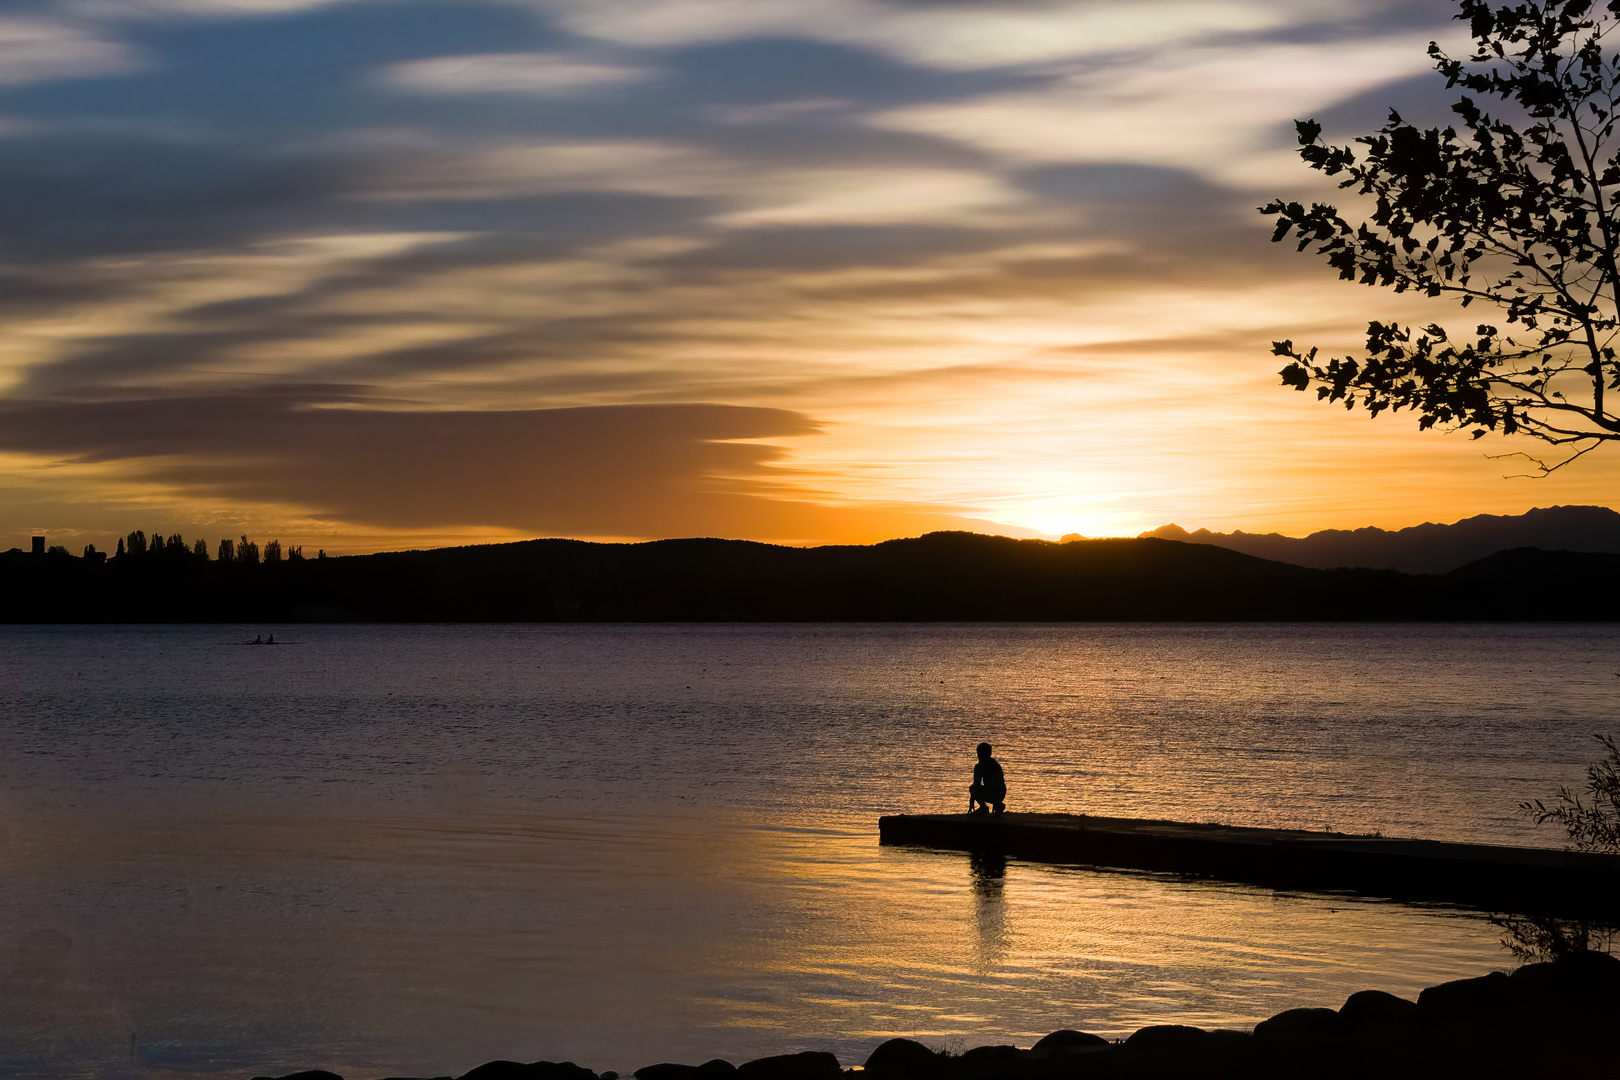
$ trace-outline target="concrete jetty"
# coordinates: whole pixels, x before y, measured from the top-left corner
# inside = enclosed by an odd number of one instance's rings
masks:
[[[1294,890],[1347,892],[1405,900],[1446,902],[1505,912],[1595,916],[1620,914],[1620,857],[1549,849],[1468,844],[1335,833],[1053,813],[1008,813],[1001,815],[933,814],[884,816],[879,823],[882,843],[1011,856],[1035,861],[1173,873]]]

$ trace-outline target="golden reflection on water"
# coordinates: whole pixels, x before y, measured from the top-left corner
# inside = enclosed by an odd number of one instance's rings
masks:
[[[14,1021],[0,1047],[18,1074],[52,1056],[85,1062],[84,1075],[143,1076],[164,1068],[272,1070],[319,1064],[353,1076],[454,1073],[493,1057],[566,1059],[625,1072],[657,1060],[740,1059],[816,1046],[857,1064],[877,1041],[898,1035],[955,1047],[1033,1040],[1061,1026],[1119,1036],[1150,1022],[1242,1027],[1291,1005],[1337,1005],[1354,990],[1375,987],[1410,996],[1424,985],[1501,964],[1489,928],[1473,917],[1361,900],[1275,894],[1267,890],[876,845],[873,830],[790,829],[733,815],[674,813],[596,817],[498,813],[380,817],[222,813],[194,803],[180,819],[23,821],[7,851],[3,947],[16,960],[4,993]]]
[[[0,631],[0,989],[0,1074],[116,1079],[214,1071],[275,1076],[318,1065],[352,1077],[458,1074],[490,1058],[570,1060],[623,1074],[650,1063],[830,1048],[848,1065],[896,1034],[957,1047],[1033,1040],[1064,1026],[1118,1037],[1150,1022],[1245,1027],[1288,1006],[1336,1005],[1360,988],[1401,993],[1506,964],[1493,932],[1475,913],[878,846],[880,812],[959,810],[975,741],[989,737],[1008,770],[1013,810],[1076,810],[1525,842],[1513,803],[1578,778],[1595,719],[1611,715],[1613,628],[1123,627],[930,627],[303,628],[300,649],[238,650],[235,627]]]
[[[977,958],[977,975],[986,976],[1003,962],[1009,944],[1003,890],[1007,868],[1007,858],[997,854],[969,854],[968,859],[974,899],[978,949]]]
[[[1409,996],[1435,982],[1501,965],[1503,957],[1487,924],[1471,913],[1345,897],[1282,894],[1253,887],[887,847],[869,855],[838,860],[824,849],[820,863],[834,867],[817,886],[837,896],[824,896],[825,931],[777,963],[785,973],[838,972],[858,991],[826,1002],[823,1016],[783,1015],[784,1023],[820,1023],[844,1039],[870,1041],[900,1035],[978,1044],[1011,1041],[1024,1045],[1060,1026],[1120,1036],[1146,1024],[1171,1022],[1241,1028],[1296,1004],[1336,1006],[1357,989],[1378,988]],[[842,843],[830,836],[778,838],[789,849]],[[880,931],[862,922],[881,910]]]

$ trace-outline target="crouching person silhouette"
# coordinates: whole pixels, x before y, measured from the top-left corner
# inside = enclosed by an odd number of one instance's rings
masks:
[[[978,761],[974,767],[972,785],[969,790],[970,800],[969,813],[987,813],[992,811],[998,814],[1004,812],[1005,806],[1006,785],[1002,766],[991,756],[992,744],[981,742],[977,747]]]

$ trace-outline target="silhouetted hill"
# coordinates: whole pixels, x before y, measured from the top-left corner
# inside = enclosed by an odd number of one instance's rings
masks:
[[[1264,558],[1315,568],[1358,567],[1399,570],[1409,573],[1443,573],[1503,550],[1526,547],[1583,552],[1620,553],[1620,512],[1597,506],[1559,506],[1531,510],[1519,516],[1479,515],[1448,525],[1430,523],[1394,531],[1371,528],[1319,531],[1300,539],[1277,534],[1213,533],[1204,528],[1190,533],[1172,523],[1141,536],[1217,546]]]
[[[690,539],[624,545],[553,540],[250,565],[178,558],[123,557],[104,562],[16,552],[0,556],[0,619],[15,622],[224,621],[644,621],[1213,620],[1612,619],[1620,617],[1620,556],[1513,550],[1441,577],[1381,570],[1319,570],[1260,559],[1214,546],[1149,539],[1096,540],[1063,544],[961,533],[936,533],[869,546],[781,547],[745,541]]]

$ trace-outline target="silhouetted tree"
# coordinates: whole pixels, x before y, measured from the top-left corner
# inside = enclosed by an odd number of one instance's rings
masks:
[[[217,560],[224,563],[234,562],[236,557],[234,542],[228,538],[219,540],[217,551]]]
[[[1620,390],[1620,366],[1613,343],[1620,316],[1620,212],[1620,155],[1614,142],[1620,106],[1620,63],[1612,39],[1620,22],[1620,0],[1595,10],[1591,0],[1533,0],[1494,9],[1484,0],[1460,0],[1458,18],[1468,22],[1475,44],[1466,59],[1451,59],[1432,41],[1428,51],[1449,86],[1468,90],[1452,107],[1463,128],[1418,130],[1392,110],[1383,129],[1356,140],[1365,150],[1323,144],[1315,120],[1296,121],[1302,160],[1371,201],[1371,219],[1352,225],[1332,205],[1274,201],[1260,210],[1277,218],[1274,242],[1296,233],[1300,251],[1314,244],[1342,279],[1501,307],[1506,330],[1485,322],[1458,338],[1439,326],[1370,322],[1363,356],[1318,360],[1318,350],[1275,341],[1273,352],[1291,360],[1281,372],[1283,383],[1376,415],[1385,410],[1413,409],[1420,427],[1527,434],[1556,448],[1555,462],[1529,458],[1546,473],[1620,436],[1620,416],[1605,395]],[[1528,117],[1517,123],[1492,114],[1472,95],[1500,100],[1502,112]]]
[[[86,544],[82,553],[82,557],[88,560],[94,560],[99,553],[93,544]]]
[[[176,533],[169,535],[165,548],[166,553],[173,558],[181,558],[189,553],[189,549],[181,534]]]
[[[304,561],[301,544],[294,546],[289,546],[288,551],[288,562],[299,561]]]
[[[236,547],[236,557],[238,562],[249,564],[258,564],[260,560],[260,551],[256,542],[251,541],[244,535],[239,538]]]
[[[199,561],[206,561],[208,558],[208,546],[206,540],[199,538],[193,546],[192,553],[195,559]]]
[[[127,536],[127,552],[132,556],[138,556],[146,554],[147,548],[147,539],[143,531],[135,530]]]
[[[117,542],[115,557],[121,557],[126,554],[125,539],[120,538]]]
[[[282,561],[282,548],[279,539],[273,539],[266,543],[264,550],[264,561],[267,563],[278,563]]]

